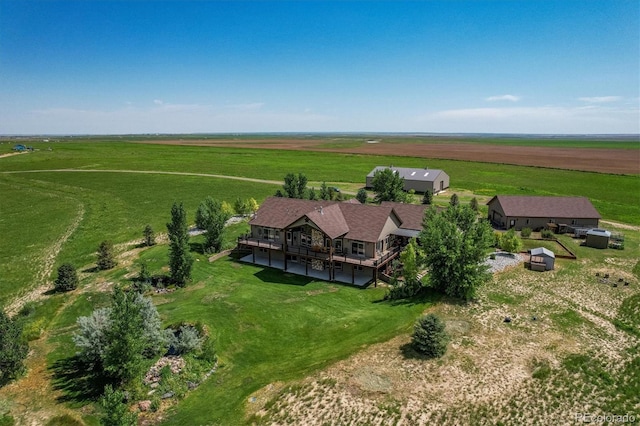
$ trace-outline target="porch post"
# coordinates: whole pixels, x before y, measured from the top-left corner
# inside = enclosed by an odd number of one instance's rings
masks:
[[[329,253],[329,281],[333,281],[335,278],[335,273],[333,261],[333,239],[328,239],[330,240]]]
[[[355,272],[354,265],[351,265],[352,273],[352,284],[355,284]]]
[[[283,241],[284,261],[284,271],[287,271],[287,237],[286,239],[287,233],[287,229],[285,226],[283,234],[284,238]]]
[[[268,250],[268,265],[271,266],[271,253],[272,251],[270,247]]]
[[[255,254],[255,247],[252,247],[252,260],[254,264],[256,263]]]
[[[373,272],[374,278],[374,287],[377,287],[377,283],[378,271],[377,267],[374,267],[374,274]]]
[[[308,276],[308,259],[307,257],[303,258],[305,259],[305,275]]]

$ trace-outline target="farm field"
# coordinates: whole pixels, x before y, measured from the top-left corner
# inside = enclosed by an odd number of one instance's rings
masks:
[[[536,274],[520,266],[498,273],[473,304],[461,304],[432,295],[403,304],[381,302],[385,288],[359,289],[305,279],[224,259],[211,263],[197,251],[198,238],[193,239],[196,259],[193,281],[186,289],[153,297],[165,324],[200,320],[214,333],[220,364],[218,371],[177,405],[167,406],[146,420],[171,424],[410,424],[423,423],[534,424],[573,421],[566,415],[583,410],[640,415],[640,277],[633,271],[640,254],[640,176],[430,158],[429,167],[445,169],[451,176],[452,191],[435,198],[438,204],[446,204],[451,192],[459,192],[464,203],[473,196],[486,200],[494,194],[581,195],[590,198],[605,220],[621,222],[621,227],[604,226],[625,233],[625,251],[582,248],[578,241],[563,236],[563,242],[578,255],[578,260],[557,260],[557,271]],[[286,172],[305,173],[314,186],[325,180],[353,192],[362,186],[366,173],[379,163],[424,167],[425,158],[345,153],[235,147],[191,146],[81,140],[72,142],[32,143],[39,151],[0,159],[0,234],[10,237],[0,240],[0,304],[16,310],[30,300],[36,311],[27,321],[32,337],[28,376],[0,390],[0,419],[7,413],[19,424],[43,424],[66,415],[82,424],[97,424],[95,396],[76,387],[59,368],[75,352],[71,339],[77,317],[105,304],[114,282],[126,283],[144,261],[155,272],[166,271],[166,244],[144,249],[137,246],[146,223],[163,234],[172,202],[183,200],[192,223],[197,205],[207,195],[232,203],[237,197],[261,200],[274,193]],[[440,313],[454,337],[445,358],[427,362],[406,349],[413,321],[423,311]],[[57,266],[70,260],[81,270],[81,288],[70,294],[46,296]],[[103,239],[112,239],[119,254],[119,267],[109,272],[92,273],[97,246]],[[615,287],[598,279],[596,272],[624,278],[631,285]],[[246,232],[246,223],[232,227],[225,246],[233,247],[234,236]],[[625,142],[611,151],[638,153]],[[508,326],[501,321],[507,314],[516,320]]]

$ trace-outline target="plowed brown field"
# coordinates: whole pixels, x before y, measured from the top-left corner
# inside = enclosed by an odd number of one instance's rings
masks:
[[[346,153],[405,156],[416,157],[473,161],[554,168],[620,174],[640,174],[640,150],[626,149],[584,148],[513,146],[455,142],[447,143],[417,143],[413,142],[375,143],[363,142],[361,146],[348,145],[343,148],[322,146],[328,141],[320,140],[290,139],[218,139],[214,140],[169,140],[145,141],[144,143],[201,146],[215,146],[251,148],[320,151]]]

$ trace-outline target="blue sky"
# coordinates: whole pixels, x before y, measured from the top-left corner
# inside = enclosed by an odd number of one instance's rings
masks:
[[[299,1],[69,1],[0,0],[0,134],[88,134],[236,132],[475,132],[506,133],[640,133],[640,5],[636,0],[542,1]]]

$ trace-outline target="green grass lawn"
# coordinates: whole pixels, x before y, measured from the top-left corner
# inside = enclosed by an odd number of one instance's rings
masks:
[[[253,197],[261,200],[275,192],[276,186],[249,182],[188,176],[92,173],[80,175],[71,173],[44,173],[13,175],[0,175],[0,190],[2,197],[0,220],[0,259],[0,305],[25,289],[43,283],[35,281],[43,266],[45,257],[52,253],[52,246],[67,229],[76,217],[79,209],[83,209],[84,214],[77,228],[63,245],[55,262],[56,266],[64,262],[72,262],[79,268],[95,263],[95,253],[100,242],[107,239],[117,244],[141,238],[144,226],[149,222],[157,233],[166,233],[166,224],[169,220],[171,205],[177,201],[184,202],[191,224],[195,219],[195,212],[200,202],[209,195],[232,203],[236,197],[246,198]]]
[[[375,165],[394,164],[409,167],[430,167],[446,170],[451,177],[452,192],[457,188],[488,196],[505,194],[587,196],[604,217],[628,223],[640,224],[640,175],[619,175],[496,164],[478,163],[450,160],[429,160],[420,158],[361,155],[350,154],[253,149],[151,145],[116,142],[79,143],[55,143],[53,151],[40,151],[29,154],[4,158],[0,164],[0,171],[39,170],[69,168],[151,170],[220,174],[274,180],[281,180],[287,172],[302,172],[312,181],[353,182],[363,184],[366,175]]]
[[[206,257],[196,254],[193,283],[172,293],[152,296],[165,324],[200,321],[207,326],[216,343],[220,366],[217,372],[171,411],[167,424],[210,424],[233,425],[244,423],[244,407],[251,393],[273,382],[297,380],[304,377],[370,344],[386,340],[400,333],[409,332],[416,317],[438,297],[430,296],[408,303],[395,304],[381,301],[386,290],[379,288],[363,289],[317,281],[271,269],[242,264],[230,258],[224,258],[214,263],[207,262]],[[53,323],[53,328],[65,331],[51,335],[51,343],[58,347],[48,360],[52,366],[74,352],[71,336],[77,316],[86,315],[109,300],[104,293],[86,293],[61,311]],[[147,262],[152,273],[159,273],[166,264],[167,246],[163,245],[144,250],[138,262]],[[67,395],[75,408],[89,402],[71,385]],[[119,273],[113,271],[102,274],[109,279]]]

